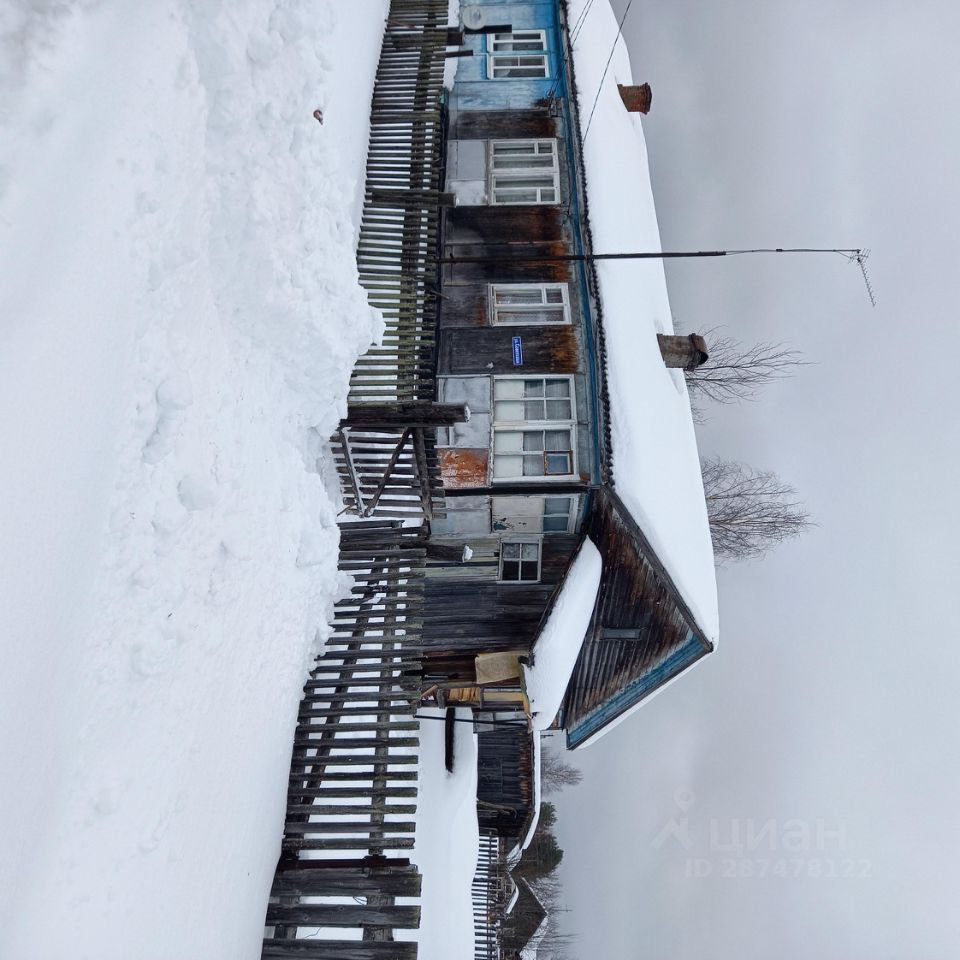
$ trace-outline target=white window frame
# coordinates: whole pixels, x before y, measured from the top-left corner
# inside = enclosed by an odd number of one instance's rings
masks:
[[[519,537],[540,535],[545,536],[568,534],[574,532],[579,514],[579,498],[577,494],[564,492],[556,492],[533,495],[524,497],[508,496],[491,498],[491,531],[493,535],[508,539],[515,539]],[[568,501],[566,514],[554,513],[550,517],[565,517],[564,528],[547,530],[545,524],[547,517],[547,499],[564,499]],[[526,503],[536,503],[536,513],[523,512],[517,509],[516,500]],[[517,528],[516,521],[522,522],[525,526]],[[500,510],[493,509],[499,505]]]
[[[560,204],[559,158],[558,141],[553,138],[529,138],[531,139],[493,140],[488,142],[488,158],[487,175],[489,200],[492,205],[514,205],[518,204],[551,205]],[[505,166],[495,169],[497,149],[503,145],[515,149],[527,147],[530,152],[515,159],[521,160],[531,158],[550,156],[553,163],[549,166]],[[523,181],[542,181],[533,185],[523,185]],[[550,144],[550,150],[543,149],[546,144]]]
[[[554,494],[546,494],[542,495],[543,503],[543,516],[541,522],[543,535],[547,536],[554,534],[560,535],[573,532],[575,528],[579,510],[578,498],[576,494],[560,493]],[[547,531],[542,521],[546,518],[546,500],[549,498],[565,498],[569,500],[566,529],[564,531],[556,530]],[[560,514],[553,514],[550,516],[560,516]]]
[[[491,412],[492,420],[490,462],[490,478],[492,483],[561,482],[577,478],[577,445],[576,400],[574,378],[568,375],[534,374],[525,376],[515,375],[494,376],[491,391]],[[522,433],[551,431],[552,430],[568,430],[570,439],[570,473],[546,473],[546,451],[544,451],[544,474],[496,477],[496,448],[497,434],[504,432]],[[496,383],[503,381],[544,380],[565,380],[569,385],[570,418],[550,420],[506,420],[497,418],[497,396]]]
[[[511,33],[501,33],[489,34],[487,38],[487,78],[495,80],[538,79],[549,79],[550,71],[545,30],[518,30]],[[510,49],[514,43],[539,43],[539,49],[517,50]],[[513,75],[509,71],[524,71]]]
[[[552,327],[571,323],[571,316],[569,294],[569,287],[567,283],[503,283],[488,285],[489,318],[492,325],[540,325]],[[515,304],[497,304],[497,294],[512,291],[539,292],[540,298],[539,303]],[[554,321],[547,321],[537,318],[536,314],[548,308],[559,308],[562,313],[562,319]],[[561,296],[561,303],[549,303],[547,299],[549,292],[559,292]],[[501,310],[519,315],[509,320],[500,320],[499,315]],[[523,318],[526,313],[532,314],[530,319]]]
[[[540,582],[542,573],[542,536],[512,536],[501,540],[498,573],[498,582],[508,584],[515,584],[520,585]],[[503,570],[505,547],[510,544],[525,545],[535,545],[537,549],[537,571],[535,579],[523,579],[519,577],[520,571],[518,567],[518,578],[504,579]],[[523,562],[520,557],[518,564]]]

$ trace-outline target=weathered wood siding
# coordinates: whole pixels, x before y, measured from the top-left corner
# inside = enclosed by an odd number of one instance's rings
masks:
[[[481,730],[478,736],[478,783],[477,787],[478,819],[481,830],[491,830],[502,836],[517,837],[531,812],[534,800],[533,771],[534,754],[531,734],[524,724]]]
[[[441,335],[440,369],[449,374],[483,373],[522,375],[526,373],[576,373],[581,367],[577,338],[570,325],[544,326],[524,325],[515,327],[507,326],[496,326],[492,328],[444,330]],[[514,363],[512,343],[514,337],[521,337],[523,365],[520,369]]]
[[[576,746],[618,715],[711,650],[712,646],[701,634],[665,571],[655,559],[641,532],[613,493],[598,490],[585,529],[604,557],[604,573],[593,621],[572,676],[561,713],[562,725],[568,730],[568,746]]]
[[[424,655],[428,658],[451,654],[468,654],[468,663],[476,653],[500,650],[530,650],[545,609],[562,577],[578,539],[575,535],[556,535],[543,538],[540,583],[501,583],[484,574],[471,579],[427,576],[425,590],[425,616],[423,631]]]

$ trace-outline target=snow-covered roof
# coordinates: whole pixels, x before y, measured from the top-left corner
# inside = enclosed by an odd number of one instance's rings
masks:
[[[559,710],[591,620],[601,580],[602,562],[600,552],[589,538],[585,538],[564,580],[532,651],[533,663],[524,667],[525,688],[529,702],[534,729],[539,732],[550,726]]]
[[[644,533],[707,638],[716,643],[719,627],[715,570],[692,417],[682,372],[664,366],[655,334],[674,332],[662,259],[596,262],[605,344],[614,485],[618,495]],[[595,1],[581,24],[573,49],[593,252],[659,251],[661,243],[650,178],[645,141],[639,117],[626,111],[616,84],[633,84],[628,54],[622,38],[617,41],[601,88],[601,81],[619,27],[608,0]],[[590,0],[568,0],[568,23],[577,23]]]

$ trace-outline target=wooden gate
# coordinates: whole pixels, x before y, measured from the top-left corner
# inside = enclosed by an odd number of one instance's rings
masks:
[[[402,854],[414,845],[419,729],[415,715],[420,696],[420,614],[422,609],[426,527],[404,527],[399,520],[346,523],[341,529],[340,568],[350,573],[355,583],[350,595],[336,604],[332,634],[305,684],[294,742],[281,854],[267,912],[263,957],[356,960],[413,960],[417,944],[393,941],[394,931],[419,927],[420,907],[414,903],[397,904],[397,897],[417,898],[421,876]],[[334,939],[343,927],[362,931],[360,940]]]

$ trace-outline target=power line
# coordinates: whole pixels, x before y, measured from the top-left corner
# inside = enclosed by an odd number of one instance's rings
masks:
[[[605,78],[621,35],[624,23],[632,5],[633,0],[629,0],[623,14],[618,27],[618,31],[602,75],[583,137],[583,143],[586,141]]]
[[[655,251],[571,254],[542,254],[538,252],[524,253],[516,250],[507,254],[486,254],[462,256],[453,255],[439,258],[437,262],[441,265],[492,263],[560,263],[629,260],[664,259],[713,258],[731,256],[763,254],[809,254],[828,253],[837,254],[858,265],[861,271],[872,307],[876,305],[876,299],[865,265],[871,251],[863,248],[750,248],[744,249],[688,251]]]

